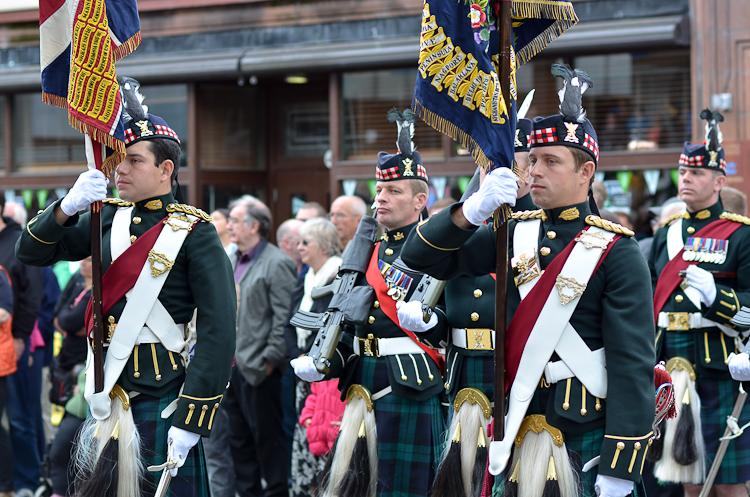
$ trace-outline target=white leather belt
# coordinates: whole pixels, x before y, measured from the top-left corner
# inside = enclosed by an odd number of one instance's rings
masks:
[[[576,376],[564,361],[560,361],[548,362],[544,371],[544,376],[547,383],[553,384]],[[587,379],[585,386],[591,391],[598,394],[603,393],[605,394],[602,398],[606,398],[606,384],[607,379],[606,375],[593,375]],[[588,357],[580,359],[591,361],[603,365],[605,361],[605,353],[604,348],[600,348],[589,353]],[[596,364],[591,364],[591,366],[596,366]]]
[[[453,328],[451,331],[453,345],[462,348],[470,350],[494,350],[495,336],[495,331],[487,328]]]
[[[704,328],[717,327],[718,324],[706,318],[699,312],[692,313],[682,312],[660,312],[658,316],[658,327],[667,329],[669,331],[685,331]]]
[[[371,337],[365,338],[355,337],[353,347],[354,353],[360,356],[371,357],[378,357],[403,354],[420,354],[424,352],[420,346],[409,337],[387,338],[375,338]]]

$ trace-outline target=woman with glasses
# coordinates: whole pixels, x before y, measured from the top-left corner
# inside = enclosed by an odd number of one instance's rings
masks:
[[[334,278],[342,262],[340,255],[340,240],[335,226],[328,220],[321,218],[314,218],[306,221],[299,230],[299,242],[297,247],[303,263],[309,265],[309,270],[292,292],[289,319],[299,310],[315,312],[326,312],[331,296],[314,302],[311,297],[311,292],[314,287],[324,286]],[[316,493],[312,490],[316,485],[316,475],[324,463],[324,457],[316,457],[309,450],[306,427],[296,423],[293,439],[291,476],[293,497],[311,497]],[[285,336],[290,359],[304,355],[310,348],[315,337],[314,332],[287,324]],[[305,405],[305,401],[311,392],[311,383],[297,379],[296,396],[295,402],[298,418]],[[309,417],[304,421],[309,424]]]

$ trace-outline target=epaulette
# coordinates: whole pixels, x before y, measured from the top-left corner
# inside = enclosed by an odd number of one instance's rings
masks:
[[[750,225],[750,217],[748,217],[734,213],[724,212],[720,215],[720,219],[725,219],[747,225]]]
[[[594,215],[590,215],[585,218],[586,224],[593,226],[612,232],[632,237],[635,233],[631,230],[619,224],[606,220]]]
[[[166,209],[169,213],[177,212],[181,212],[187,214],[195,216],[207,222],[212,222],[212,217],[204,211],[202,210],[187,204],[173,204],[168,205]]]
[[[106,204],[109,204],[114,205],[118,207],[129,207],[134,206],[134,203],[117,198],[107,198],[102,201],[102,202]]]
[[[677,213],[673,215],[664,222],[663,225],[664,227],[668,226],[671,222],[677,219],[688,219],[690,218],[689,214],[685,211],[682,211],[684,212]]]
[[[547,219],[546,215],[543,209],[536,210],[528,210],[511,213],[511,219],[522,221],[532,219],[539,219],[543,220],[543,221]]]

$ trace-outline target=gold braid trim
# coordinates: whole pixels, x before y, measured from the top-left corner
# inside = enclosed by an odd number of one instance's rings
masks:
[[[539,219],[546,220],[546,215],[542,209],[536,210],[529,210],[516,212],[512,213],[511,218],[515,220],[522,220],[520,221],[531,219]]]
[[[750,225],[750,217],[743,216],[735,213],[724,212],[720,215],[720,219],[725,219],[747,225]]]
[[[104,202],[102,203],[114,205],[118,207],[130,207],[135,205],[133,204],[135,203],[116,198],[107,198],[101,201]]]
[[[677,219],[689,219],[690,217],[688,213],[686,212],[682,212],[673,215],[664,222],[663,225],[664,227],[668,226],[671,222]]]
[[[593,226],[612,232],[628,236],[634,236],[634,232],[631,230],[625,227],[594,215],[588,215],[585,220],[587,224]]]
[[[166,209],[168,213],[179,212],[192,215],[197,217],[207,222],[212,222],[212,217],[204,211],[190,205],[184,204],[173,204],[168,205]]]

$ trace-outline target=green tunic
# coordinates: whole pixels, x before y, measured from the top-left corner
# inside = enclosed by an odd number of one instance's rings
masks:
[[[135,391],[158,398],[185,384],[173,420],[173,425],[208,437],[214,416],[222,399],[230,374],[235,348],[236,324],[236,298],[234,281],[230,263],[213,226],[201,220],[193,227],[180,250],[158,298],[176,323],[189,323],[197,309],[197,343],[186,373],[177,354],[170,353],[161,344],[136,346],[117,382],[127,391]],[[16,257],[26,265],[47,266],[61,260],[81,260],[91,255],[90,214],[72,216],[63,227],[54,219],[54,210],[59,201],[29,221],[16,246]],[[167,216],[166,206],[177,203],[170,193],[136,203],[132,211],[130,228],[131,240],[141,236]],[[119,206],[133,205],[127,202],[109,200],[104,203],[102,214],[102,266],[105,274],[111,263],[110,232],[114,215]],[[126,302],[124,298],[104,315],[106,337],[107,326],[118,322]]]
[[[608,376],[608,398],[604,401],[592,397],[577,379],[572,379],[566,400],[566,381],[546,387],[545,381],[537,391],[537,402],[532,403],[529,413],[544,412],[548,423],[562,430],[564,434],[585,434],[604,427],[601,439],[601,460],[597,470],[603,474],[639,483],[643,459],[652,431],[654,412],[653,366],[654,362],[654,331],[648,268],[636,242],[628,236],[615,242],[599,268],[591,278],[569,322],[592,351],[604,347]],[[450,217],[454,208],[445,210],[420,224],[410,236],[404,249],[403,258],[410,266],[442,279],[449,279],[461,274],[480,276],[495,271],[496,236],[490,226],[464,230],[455,225]],[[585,218],[591,214],[588,202],[536,213],[542,220],[539,233],[540,263],[542,271],[586,225]],[[519,304],[521,296],[510,277],[508,283],[508,316],[510,321]],[[518,221],[511,220],[509,227],[511,239]],[[586,474],[586,479],[595,478],[595,469]],[[576,208],[577,216],[563,215],[569,213]]]

